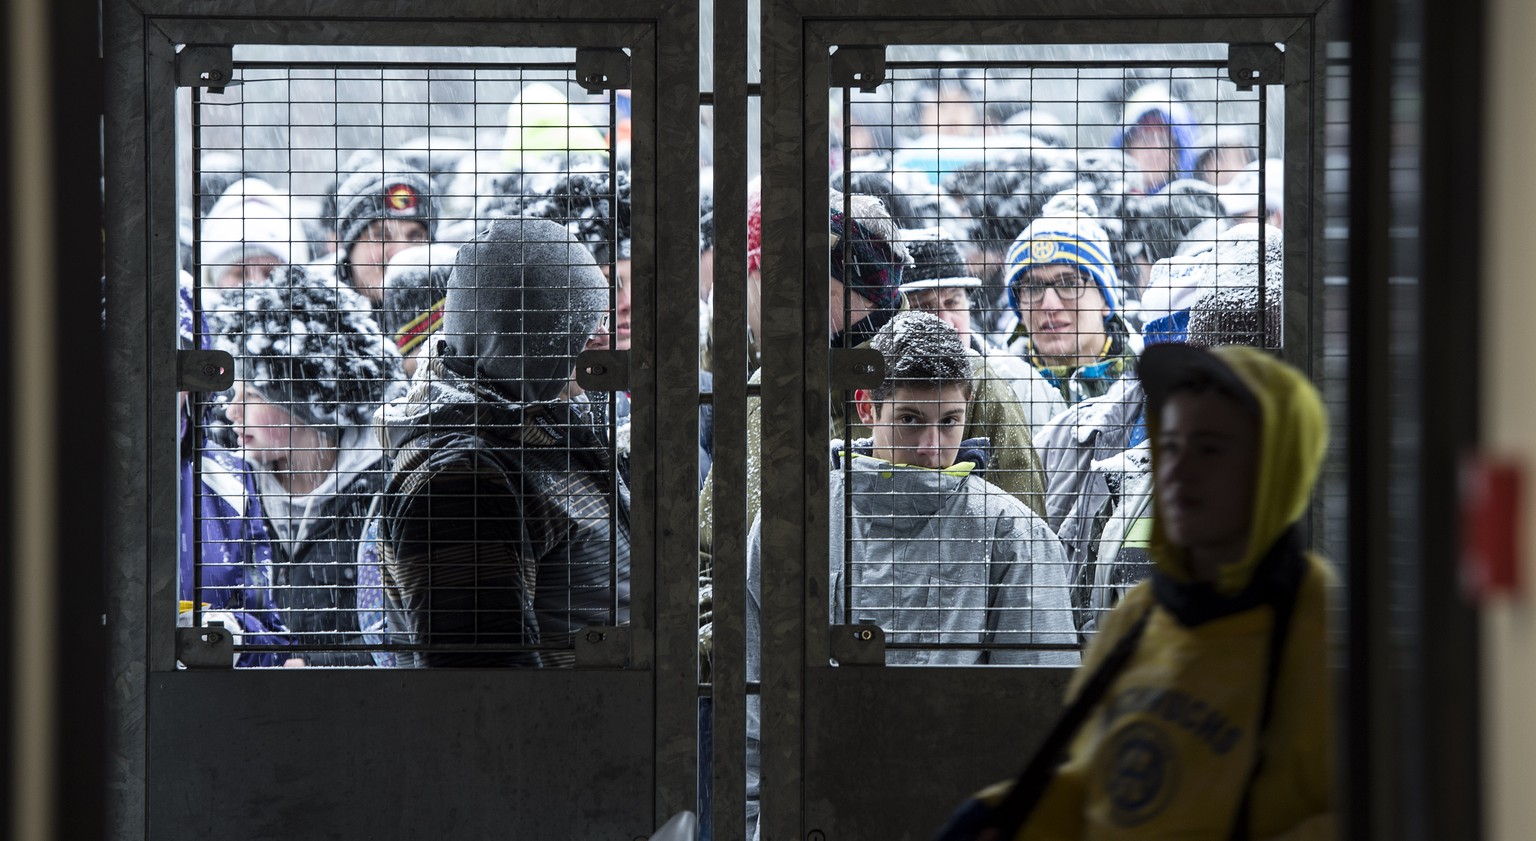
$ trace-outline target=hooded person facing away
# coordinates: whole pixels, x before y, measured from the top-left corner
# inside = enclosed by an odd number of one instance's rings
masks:
[[[560,225],[546,219],[499,218],[460,250],[447,289],[443,328],[415,375],[408,395],[380,412],[380,433],[393,467],[380,513],[383,577],[395,638],[431,647],[406,657],[406,666],[556,665],[571,662],[566,651],[535,651],[536,644],[563,646],[584,626],[627,624],[629,607],[628,491],[615,469],[602,404],[567,401],[561,397],[576,357],[598,325],[607,303],[607,284],[589,252]],[[610,547],[619,566],[610,573]]]
[[[1147,393],[1155,491],[1151,548],[1156,570],[1106,616],[1068,693],[1070,706],[1020,778],[984,791],[959,810],[937,837],[951,841],[962,839],[1332,839],[1332,721],[1327,656],[1327,592],[1335,576],[1327,562],[1306,549],[1299,531],[1326,449],[1327,419],[1319,394],[1299,371],[1254,348],[1164,344],[1146,350],[1139,371]]]

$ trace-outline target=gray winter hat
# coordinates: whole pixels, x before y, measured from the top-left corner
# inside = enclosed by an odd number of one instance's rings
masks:
[[[339,265],[343,279],[349,279],[351,246],[372,222],[385,219],[403,219],[422,223],[430,236],[435,233],[436,211],[431,182],[426,174],[412,170],[404,161],[386,159],[354,172],[345,178],[336,189],[336,225]]]
[[[442,338],[450,355],[472,360],[475,372],[521,402],[554,401],[569,380],[574,361],[606,310],[608,284],[589,251],[558,223],[542,219],[508,217],[494,220],[488,228],[458,251],[456,266],[448,282]]]

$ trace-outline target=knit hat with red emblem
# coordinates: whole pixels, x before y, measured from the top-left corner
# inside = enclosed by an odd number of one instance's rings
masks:
[[[431,237],[434,233],[436,214],[428,176],[397,160],[387,159],[375,163],[346,177],[337,188],[337,229],[342,275],[347,273],[351,246],[374,221],[385,219],[402,219],[422,222]]]

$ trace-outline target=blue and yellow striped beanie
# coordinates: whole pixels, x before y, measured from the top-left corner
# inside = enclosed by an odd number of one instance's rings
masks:
[[[1052,264],[1069,264],[1081,269],[1095,280],[1112,315],[1118,311],[1118,289],[1120,285],[1110,253],[1109,237],[1095,219],[1099,211],[1092,198],[1073,189],[1057,194],[1045,206],[1042,214],[1014,239],[1006,254],[1007,269],[1006,278],[1010,307],[1023,317],[1014,287],[1023,274],[1031,269]]]

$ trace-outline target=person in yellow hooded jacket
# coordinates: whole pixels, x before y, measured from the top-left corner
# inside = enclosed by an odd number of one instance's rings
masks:
[[[1067,711],[1019,778],[990,787],[962,806],[936,837],[944,840],[1177,839],[1306,841],[1333,838],[1331,693],[1327,664],[1327,597],[1335,576],[1325,561],[1305,548],[1299,530],[1327,445],[1327,418],[1317,391],[1300,372],[1260,350],[1244,347],[1199,348],[1172,343],[1147,349],[1138,368],[1147,393],[1154,488],[1151,549],[1156,569],[1107,616],[1069,690]]]

